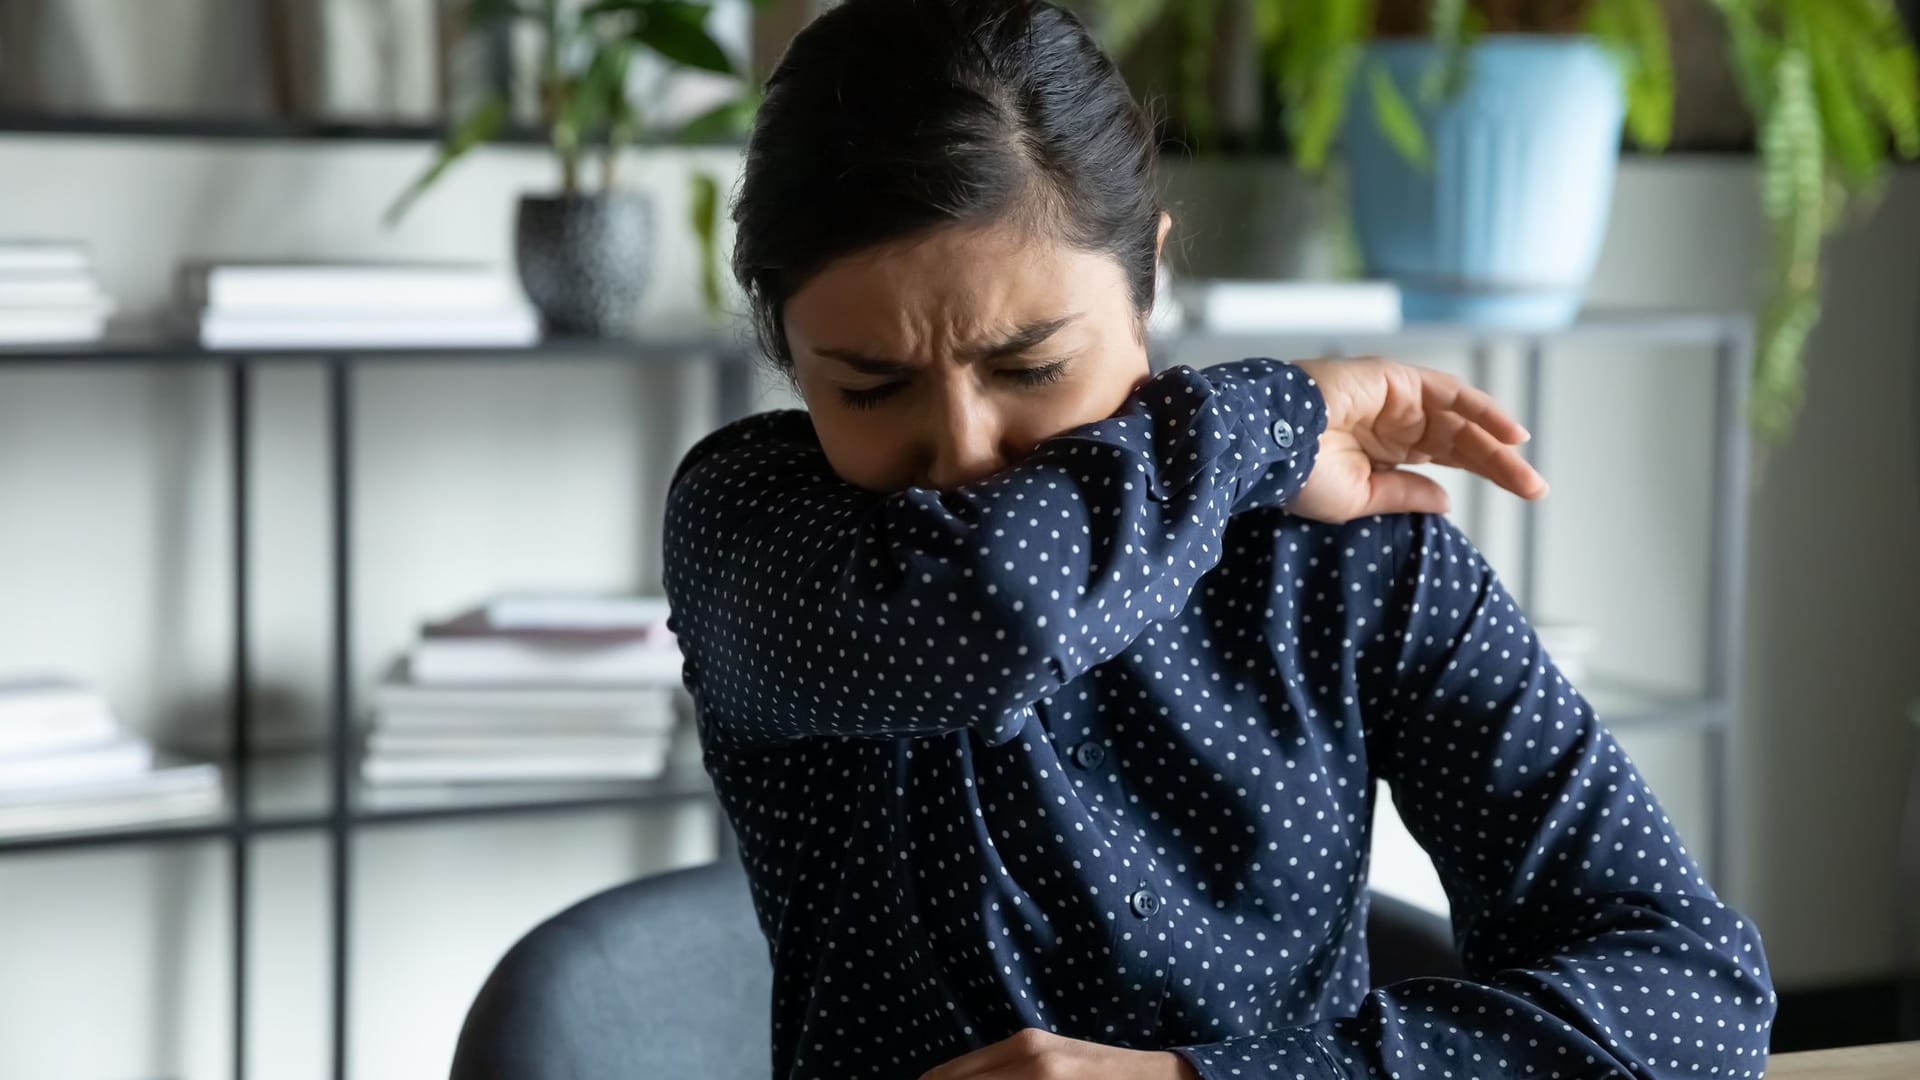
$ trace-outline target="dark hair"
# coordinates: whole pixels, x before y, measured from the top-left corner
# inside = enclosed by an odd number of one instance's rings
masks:
[[[737,226],[732,268],[747,297],[763,347],[779,368],[792,371],[781,314],[786,302],[810,277],[838,258],[948,224],[1013,222],[1037,228],[1080,249],[1114,256],[1126,273],[1132,302],[1143,317],[1153,302],[1159,204],[1152,126],[1113,65],[1074,15],[1039,0],[847,0],[801,30],[769,79],[746,151],[742,182],[731,215]]]

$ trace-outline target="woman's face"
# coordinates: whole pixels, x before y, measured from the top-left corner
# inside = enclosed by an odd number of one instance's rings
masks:
[[[824,451],[839,476],[868,490],[895,491],[911,486],[947,488],[997,473],[1049,436],[1112,415],[1148,373],[1148,357],[1122,269],[1112,257],[1080,251],[1007,226],[952,228],[839,259],[818,273],[787,301],[783,320],[798,386]],[[1163,240],[1170,220],[1163,214],[1159,233]]]

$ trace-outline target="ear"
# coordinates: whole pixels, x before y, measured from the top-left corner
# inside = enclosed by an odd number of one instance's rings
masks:
[[[1165,240],[1170,230],[1172,223],[1171,215],[1163,209],[1159,216],[1156,239],[1156,264],[1160,259],[1163,253]]]

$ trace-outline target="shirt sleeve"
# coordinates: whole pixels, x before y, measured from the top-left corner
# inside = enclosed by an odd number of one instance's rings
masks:
[[[971,728],[991,744],[1017,735],[1036,700],[1126,648],[1149,623],[1181,612],[1196,581],[1221,559],[1221,538],[1236,500],[1257,481],[1295,493],[1310,472],[1325,419],[1321,393],[1303,369],[1269,359],[1161,371],[1142,384],[1115,415],[1047,439],[1007,470],[959,488],[878,493],[849,484],[832,471],[803,412],[761,414],[723,429],[694,446],[675,473],[666,506],[664,576],[672,628],[684,653],[683,678],[697,705],[703,731],[746,745],[818,736],[900,737]]]
[[[1360,649],[1356,671],[1373,771],[1388,781],[1402,819],[1433,860],[1448,893],[1467,981],[1420,978],[1373,989],[1352,1016],[1178,1050],[1203,1077],[1511,1076],[1760,1077],[1777,1002],[1759,936],[1751,921],[1719,901],[1631,761],[1547,655],[1509,594],[1467,538],[1444,517],[1404,514],[1390,520],[1388,549],[1378,561],[1385,630]]]

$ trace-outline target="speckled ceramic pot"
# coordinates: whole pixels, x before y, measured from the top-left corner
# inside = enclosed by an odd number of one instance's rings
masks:
[[[567,196],[523,196],[519,203],[515,231],[516,264],[523,289],[543,317],[548,333],[558,335],[621,336],[634,333],[639,302],[648,284],[652,249],[652,205],[644,195],[628,192]]]

